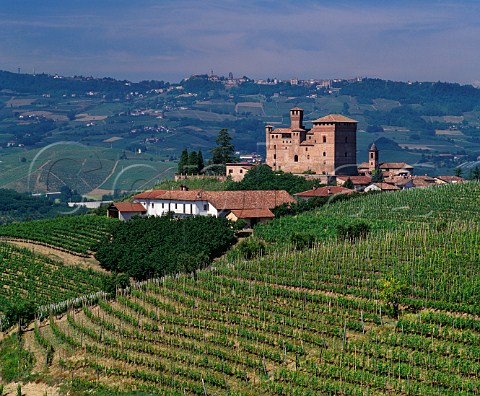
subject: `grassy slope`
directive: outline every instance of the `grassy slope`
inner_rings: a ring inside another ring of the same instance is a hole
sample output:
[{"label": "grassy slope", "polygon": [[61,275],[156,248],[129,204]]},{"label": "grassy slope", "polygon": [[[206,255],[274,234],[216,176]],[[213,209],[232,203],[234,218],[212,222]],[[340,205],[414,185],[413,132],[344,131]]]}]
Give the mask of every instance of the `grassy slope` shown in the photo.
[{"label": "grassy slope", "polygon": [[[268,256],[250,261],[219,261],[214,269],[199,273],[197,277],[183,276],[139,284],[129,293],[117,297],[116,302],[85,308],[82,313],[70,314],[67,321],[53,322],[41,330],[41,336],[58,351],[50,372],[58,372],[60,355],[65,366],[70,367],[82,389],[95,388],[97,378],[103,389],[122,390],[136,389],[161,394],[273,394],[388,394],[445,395],[474,394],[479,385],[480,331],[478,285],[480,255],[478,211],[479,184],[471,184],[421,191],[366,197],[361,200],[335,204],[316,213],[290,219],[284,233],[297,226],[305,232],[316,223],[304,224],[307,217],[328,224],[321,219],[356,213],[361,218],[378,221],[379,226],[365,240],[354,243],[327,239],[310,250],[298,252],[280,247]],[[381,298],[380,280],[391,277],[406,285],[406,293],[400,298],[401,310],[399,321],[390,315],[388,306]],[[411,220],[397,228],[406,219]]]}]

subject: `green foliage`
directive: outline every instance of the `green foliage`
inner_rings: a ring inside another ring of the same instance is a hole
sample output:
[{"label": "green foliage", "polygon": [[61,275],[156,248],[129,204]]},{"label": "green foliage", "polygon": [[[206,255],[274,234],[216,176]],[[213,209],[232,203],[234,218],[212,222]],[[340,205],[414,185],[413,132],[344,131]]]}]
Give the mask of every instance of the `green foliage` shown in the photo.
[{"label": "green foliage", "polygon": [[188,150],[185,148],[182,152],[179,160],[178,167],[178,173],[181,174],[185,174],[186,172],[186,168],[188,164],[189,155],[188,154]]},{"label": "green foliage", "polygon": [[382,171],[378,166],[372,173],[372,177],[371,182],[374,183],[379,183],[383,182],[384,178],[384,176]]},{"label": "green foliage", "polygon": [[388,304],[391,311],[392,316],[398,319],[399,309],[399,304],[402,299],[406,294],[408,290],[407,285],[401,281],[392,277],[385,279],[380,279],[379,282],[380,298],[384,300]]},{"label": "green foliage", "polygon": [[266,247],[265,243],[257,238],[253,237],[249,237],[239,242],[236,248],[241,257],[248,260],[258,256],[262,256],[266,251]]},{"label": "green foliage", "polygon": [[127,273],[119,273],[113,272],[112,274],[104,276],[102,280],[102,290],[114,297],[117,289],[124,289],[130,286],[130,279]]},{"label": "green foliage", "polygon": [[70,216],[58,217],[54,219],[40,220],[28,222],[7,224],[0,226],[0,236],[22,239],[31,240],[47,245],[51,245],[55,247],[82,255],[88,256],[90,251],[95,249],[96,244],[103,236],[107,234],[110,226],[118,222],[118,220],[99,216],[83,215],[85,216]]},{"label": "green foliage", "polygon": [[356,222],[349,224],[338,224],[336,228],[337,235],[340,239],[353,241],[360,238],[365,238],[372,227],[368,223],[361,221]]},{"label": "green foliage", "polygon": [[19,193],[13,190],[0,189],[0,224],[30,220],[52,218],[59,215],[62,212],[67,212],[72,210],[66,204],[57,204],[47,198],[33,197],[29,194],[25,193]]},{"label": "green foliage", "polygon": [[236,162],[235,151],[231,136],[229,134],[227,129],[225,128],[220,130],[216,139],[216,145],[211,151],[212,156],[210,162],[209,171],[215,174],[225,174],[225,164],[227,163]]},{"label": "green foliage", "polygon": [[354,185],[352,181],[349,177],[343,185],[344,188],[353,189],[354,189]]},{"label": "green foliage", "polygon": [[103,274],[90,269],[86,270],[76,266],[67,266],[46,256],[34,253],[30,250],[1,242],[0,247],[0,290],[0,332],[18,323],[24,324],[33,319],[36,309],[40,306],[58,302],[77,297],[101,290],[103,282]]},{"label": "green foliage", "polygon": [[30,373],[34,365],[35,361],[34,355],[30,352],[24,349],[24,342],[22,336],[16,333],[15,333],[0,341],[0,378],[7,383],[24,379],[26,379]]},{"label": "green foliage", "polygon": [[[103,268],[111,271],[124,272],[137,279],[143,279],[182,271],[202,268],[209,261],[225,252],[234,241],[234,231],[226,219],[211,217],[190,217],[183,219],[164,217],[135,218],[127,222],[119,222],[113,227],[111,236],[107,236],[99,245],[96,256]],[[191,259],[193,267],[185,265]]]},{"label": "green foliage", "polygon": [[267,165],[259,165],[250,170],[240,182],[231,182],[227,187],[228,190],[285,190],[292,194],[299,192],[308,190],[319,185],[318,181],[307,180],[300,176],[296,176],[290,173],[279,172],[275,172]]},{"label": "green foliage", "polygon": [[293,233],[290,237],[290,242],[292,245],[296,250],[300,250],[313,247],[316,241],[316,239],[315,235],[306,233]]}]

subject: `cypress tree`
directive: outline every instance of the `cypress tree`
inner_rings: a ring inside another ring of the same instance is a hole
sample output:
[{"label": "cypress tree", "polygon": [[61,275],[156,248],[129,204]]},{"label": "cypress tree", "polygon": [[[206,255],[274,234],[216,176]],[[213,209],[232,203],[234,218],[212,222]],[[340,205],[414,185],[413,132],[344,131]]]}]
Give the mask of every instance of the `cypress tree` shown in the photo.
[{"label": "cypress tree", "polygon": [[185,173],[185,169],[188,164],[188,158],[189,160],[187,148],[186,150],[186,147],[182,152],[182,153],[179,160],[178,167],[178,173],[181,174]]}]

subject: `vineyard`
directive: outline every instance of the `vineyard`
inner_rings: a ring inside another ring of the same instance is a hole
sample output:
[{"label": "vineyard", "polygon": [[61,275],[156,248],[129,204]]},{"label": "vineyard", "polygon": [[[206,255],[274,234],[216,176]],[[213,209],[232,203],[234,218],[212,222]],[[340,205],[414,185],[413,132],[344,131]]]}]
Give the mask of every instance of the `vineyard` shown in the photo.
[{"label": "vineyard", "polygon": [[254,233],[269,242],[288,242],[290,234],[297,232],[307,232],[315,235],[319,240],[334,236],[336,225],[342,225],[357,221],[368,221],[373,229],[391,230],[416,227],[423,223],[436,224],[453,220],[480,220],[480,208],[478,201],[480,194],[480,183],[474,182],[461,184],[438,186],[433,188],[404,190],[393,194],[378,194],[360,197],[346,201],[327,205],[312,212],[308,212],[292,217],[282,217],[266,224],[257,226]]},{"label": "vineyard", "polygon": [[69,217],[60,217],[53,219],[14,223],[0,226],[0,237],[6,239],[11,238],[31,241],[82,256],[89,256],[92,250],[101,238],[107,234],[110,225],[118,221],[116,220],[99,216],[73,216]]},{"label": "vineyard", "polygon": [[[279,220],[261,229],[265,236],[268,230],[274,240],[287,241],[288,234],[296,231],[309,232],[328,229],[311,249],[297,250],[285,243],[268,246],[268,254],[249,260],[241,259],[239,254],[230,254],[219,259],[210,268],[187,275],[166,276],[132,284],[130,288],[118,291],[114,301],[101,296],[57,309],[55,305],[44,308],[34,324],[34,331],[25,336],[36,344],[36,358],[45,373],[78,394],[112,394],[131,391],[167,395],[393,395],[478,395],[480,391],[480,248],[479,183],[469,184],[370,196],[333,204],[309,214]],[[373,226],[368,234],[357,240],[331,238],[335,225],[358,220],[366,221]],[[391,296],[388,285],[402,285]],[[345,220],[345,212],[356,215]]]},{"label": "vineyard", "polygon": [[[249,261],[217,262],[214,268],[189,276],[167,277],[135,284],[130,290],[118,294],[115,302],[100,301],[97,305],[85,304],[82,309],[69,311],[64,321],[52,319],[37,323],[35,337],[45,352],[52,351],[50,368],[83,389],[136,390],[161,394],[195,394],[202,395],[247,394],[307,395],[316,394],[376,395],[391,394],[418,395],[475,395],[480,391],[480,265],[479,223],[462,221],[449,224],[441,230],[426,224],[399,232],[374,232],[362,241],[340,243],[331,239],[309,250],[292,252],[286,249]],[[381,298],[380,280],[393,278],[409,286],[400,299],[400,317],[392,317],[390,305]]]},{"label": "vineyard", "polygon": [[2,318],[4,309],[20,301],[33,301],[36,307],[79,297],[83,295],[100,291],[102,284],[102,275],[96,271],[82,269],[78,267],[65,265],[46,256],[34,253],[27,249],[21,248],[5,243],[0,243],[0,271],[2,275],[0,279],[0,330],[4,327],[8,327],[9,323],[2,323]]}]

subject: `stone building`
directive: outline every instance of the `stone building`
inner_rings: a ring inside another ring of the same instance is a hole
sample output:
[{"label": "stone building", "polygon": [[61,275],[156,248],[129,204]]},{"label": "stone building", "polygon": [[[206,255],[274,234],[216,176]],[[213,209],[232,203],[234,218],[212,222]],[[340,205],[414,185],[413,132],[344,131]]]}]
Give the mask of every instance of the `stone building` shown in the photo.
[{"label": "stone building", "polygon": [[307,171],[325,175],[357,175],[356,154],[356,139],[357,121],[339,114],[331,114],[313,121],[312,129],[306,129],[303,124],[303,109],[294,108],[290,110],[290,128],[274,128],[270,125],[266,126],[266,164],[275,170],[280,170],[293,173],[303,173]]}]

